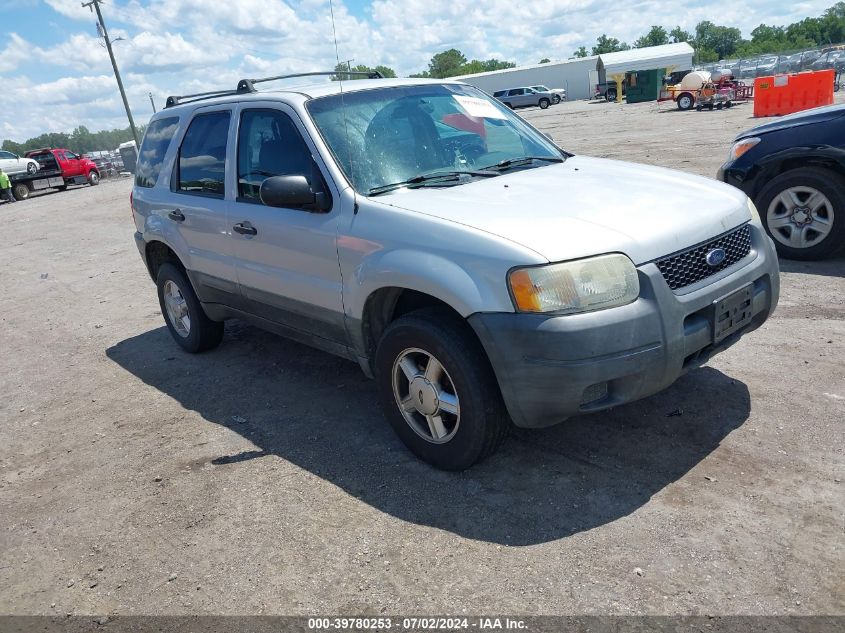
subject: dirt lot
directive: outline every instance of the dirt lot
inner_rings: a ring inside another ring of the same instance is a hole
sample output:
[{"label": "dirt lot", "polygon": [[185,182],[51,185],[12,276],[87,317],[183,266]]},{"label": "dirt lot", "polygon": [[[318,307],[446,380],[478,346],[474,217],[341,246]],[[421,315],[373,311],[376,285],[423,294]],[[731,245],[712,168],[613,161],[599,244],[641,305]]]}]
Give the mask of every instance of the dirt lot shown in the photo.
[{"label": "dirt lot", "polygon": [[[781,307],[764,327],[666,391],[641,402],[541,431],[519,431],[495,457],[463,475],[438,472],[415,460],[396,439],[376,408],[374,388],[357,366],[241,324],[229,323],[224,344],[215,352],[193,357],[180,352],[163,325],[154,289],[132,242],[127,179],[1,205],[0,266],[0,612],[20,614],[409,614],[513,613],[518,614],[845,614],[843,499],[845,395],[845,258],[807,264],[783,262]],[[736,132],[752,125],[750,105],[720,112],[682,113],[664,107],[581,102],[523,114],[572,151],[664,165],[713,176]]]}]

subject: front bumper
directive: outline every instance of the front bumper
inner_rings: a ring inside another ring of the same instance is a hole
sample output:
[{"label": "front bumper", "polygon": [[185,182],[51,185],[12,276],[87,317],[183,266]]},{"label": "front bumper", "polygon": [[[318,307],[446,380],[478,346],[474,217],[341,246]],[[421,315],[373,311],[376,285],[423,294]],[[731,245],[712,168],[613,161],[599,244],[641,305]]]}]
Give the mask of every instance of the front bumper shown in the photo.
[{"label": "front bumper", "polygon": [[[774,310],[779,297],[779,277],[777,260],[773,245],[759,224],[751,224],[752,250],[743,260],[703,281],[675,292],[670,289],[654,262],[638,267],[641,291],[638,299],[629,305],[595,312],[562,316],[504,313],[475,313],[469,320],[490,359],[509,412],[516,425],[523,427],[542,427],[554,424],[572,416],[604,409],[646,397],[668,386],[684,373],[736,342],[743,334],[759,327]],[[715,302],[750,283],[752,290],[752,321],[741,330],[714,344],[714,326]]]}]

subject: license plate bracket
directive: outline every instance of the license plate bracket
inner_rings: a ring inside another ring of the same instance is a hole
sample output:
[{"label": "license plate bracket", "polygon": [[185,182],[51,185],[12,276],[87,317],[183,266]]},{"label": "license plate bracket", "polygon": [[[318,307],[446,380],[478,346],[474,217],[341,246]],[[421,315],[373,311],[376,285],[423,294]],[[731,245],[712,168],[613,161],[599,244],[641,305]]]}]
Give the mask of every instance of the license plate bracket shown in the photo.
[{"label": "license plate bracket", "polygon": [[752,319],[753,295],[753,284],[749,284],[714,302],[713,335],[713,343],[715,344],[741,329],[750,323]]}]

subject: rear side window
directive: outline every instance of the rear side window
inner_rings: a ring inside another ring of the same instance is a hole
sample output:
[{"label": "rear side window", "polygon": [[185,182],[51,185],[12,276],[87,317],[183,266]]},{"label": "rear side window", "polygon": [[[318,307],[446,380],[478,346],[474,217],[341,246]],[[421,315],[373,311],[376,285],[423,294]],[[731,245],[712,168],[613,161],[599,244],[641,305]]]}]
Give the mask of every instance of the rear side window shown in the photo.
[{"label": "rear side window", "polygon": [[161,170],[164,158],[179,121],[178,117],[170,117],[157,120],[149,124],[142,142],[136,169],[135,185],[150,188],[154,186]]},{"label": "rear side window", "polygon": [[230,117],[229,111],[199,115],[194,118],[186,133],[180,149],[178,167],[178,190],[183,192],[218,197],[223,197],[225,192],[224,183],[226,150]]}]

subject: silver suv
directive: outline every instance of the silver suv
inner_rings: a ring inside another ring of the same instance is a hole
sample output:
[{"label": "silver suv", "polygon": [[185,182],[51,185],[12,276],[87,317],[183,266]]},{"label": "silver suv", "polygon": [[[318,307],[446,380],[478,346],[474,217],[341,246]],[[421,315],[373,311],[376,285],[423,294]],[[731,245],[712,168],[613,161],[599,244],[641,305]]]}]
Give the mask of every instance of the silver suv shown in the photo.
[{"label": "silver suv", "polygon": [[521,87],[507,90],[496,91],[493,96],[512,109],[524,107],[538,106],[543,109],[547,108],[553,103],[559,103],[560,97],[555,102],[555,95],[547,91],[543,92],[530,87]]},{"label": "silver suv", "polygon": [[[168,99],[168,106],[151,119],[142,144],[131,203],[138,249],[157,287],[162,313],[174,340],[189,353],[206,351],[220,344],[226,319],[239,318],[356,362],[376,382],[381,408],[398,435],[417,456],[443,469],[465,469],[495,451],[511,426],[541,427],[652,395],[762,323],[776,306],[779,284],[777,260],[754,207],[743,192],[718,182],[658,168],[579,156],[565,152],[500,103],[471,86],[452,81],[367,79],[306,85],[282,91],[256,92],[253,80],[243,80],[236,91]],[[596,210],[594,194],[602,190],[605,204]]]}]

